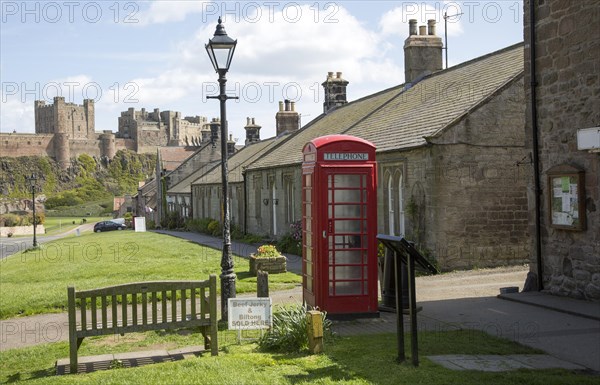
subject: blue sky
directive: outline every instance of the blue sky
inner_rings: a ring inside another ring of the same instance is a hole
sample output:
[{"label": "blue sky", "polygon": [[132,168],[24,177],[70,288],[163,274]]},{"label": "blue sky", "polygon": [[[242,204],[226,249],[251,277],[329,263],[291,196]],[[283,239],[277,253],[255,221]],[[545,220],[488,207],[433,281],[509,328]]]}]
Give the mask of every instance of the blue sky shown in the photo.
[{"label": "blue sky", "polygon": [[408,34],[408,19],[416,18],[421,26],[432,18],[437,20],[437,35],[444,37],[443,14],[462,14],[448,20],[449,66],[454,65],[523,41],[522,1],[332,1],[328,2],[260,1],[253,2],[147,1],[1,1],[0,60],[0,78],[2,89],[0,132],[34,132],[33,103],[38,98],[51,104],[53,96],[62,95],[68,101],[80,104],[85,97],[96,100],[96,130],[117,130],[117,119],[121,111],[139,108],[181,111],[184,116],[202,115],[211,118],[219,116],[218,101],[205,98],[216,93],[217,79],[203,45],[213,36],[218,16],[223,15],[226,30],[230,37],[238,39],[238,45],[228,77],[228,94],[240,96],[240,101],[228,101],[229,131],[243,144],[246,117],[254,117],[262,127],[261,138],[274,136],[278,100],[294,99],[304,125],[322,113],[323,94],[321,85],[329,71],[340,72],[349,83],[347,96],[350,101],[404,82],[403,44]]}]

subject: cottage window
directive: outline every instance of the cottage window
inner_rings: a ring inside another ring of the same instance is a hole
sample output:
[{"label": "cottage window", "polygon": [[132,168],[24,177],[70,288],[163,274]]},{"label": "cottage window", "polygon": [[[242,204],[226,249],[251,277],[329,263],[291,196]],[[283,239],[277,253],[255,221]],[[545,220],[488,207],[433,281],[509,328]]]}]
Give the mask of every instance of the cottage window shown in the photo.
[{"label": "cottage window", "polygon": [[394,199],[393,182],[393,176],[389,174],[387,185],[388,185],[388,189],[387,193],[388,197],[388,220],[389,234],[394,235],[395,227]]},{"label": "cottage window", "polygon": [[292,223],[296,220],[295,215],[294,205],[296,200],[295,193],[294,185],[293,181],[292,176],[287,176],[285,180],[285,194],[286,200],[285,198],[286,218],[288,223]]}]

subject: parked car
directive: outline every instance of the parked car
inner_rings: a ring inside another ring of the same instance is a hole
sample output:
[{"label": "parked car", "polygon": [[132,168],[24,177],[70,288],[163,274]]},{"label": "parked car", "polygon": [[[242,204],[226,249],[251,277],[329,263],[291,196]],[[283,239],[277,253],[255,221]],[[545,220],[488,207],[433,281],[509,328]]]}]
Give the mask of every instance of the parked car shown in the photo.
[{"label": "parked car", "polygon": [[116,230],[123,230],[127,228],[125,224],[119,223],[112,221],[101,221],[103,222],[99,222],[94,225],[94,232],[98,232]]}]

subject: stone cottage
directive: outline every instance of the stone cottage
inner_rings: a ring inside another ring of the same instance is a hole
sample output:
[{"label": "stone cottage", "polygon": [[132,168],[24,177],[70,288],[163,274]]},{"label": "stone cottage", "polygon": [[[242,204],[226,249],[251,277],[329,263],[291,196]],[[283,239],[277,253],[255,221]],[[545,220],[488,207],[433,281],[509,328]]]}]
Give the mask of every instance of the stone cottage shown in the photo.
[{"label": "stone cottage", "polygon": [[[523,44],[518,44],[442,71],[442,40],[436,36],[433,20],[417,34],[416,21],[410,21],[409,36],[405,42],[405,83],[349,103],[346,99],[346,88],[349,83],[340,73],[329,73],[323,85],[325,93],[324,113],[246,165],[243,179],[246,199],[245,227],[249,233],[265,234],[277,238],[289,232],[291,223],[301,220],[301,166],[303,145],[316,137],[332,134],[349,134],[368,140],[376,145],[378,166],[378,228],[372,231],[403,235],[412,240],[443,269],[479,267],[523,263],[529,260],[529,238],[527,220],[527,194],[526,179],[530,171],[524,135]],[[198,200],[195,195],[204,183],[201,179],[195,187],[193,201]]]}]

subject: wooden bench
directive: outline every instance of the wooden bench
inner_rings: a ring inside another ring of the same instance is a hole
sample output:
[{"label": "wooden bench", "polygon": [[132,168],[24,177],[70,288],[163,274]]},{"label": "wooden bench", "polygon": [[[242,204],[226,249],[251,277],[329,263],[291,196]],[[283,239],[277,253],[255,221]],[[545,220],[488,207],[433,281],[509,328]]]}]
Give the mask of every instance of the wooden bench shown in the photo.
[{"label": "wooden bench", "polygon": [[[218,324],[217,315],[216,275],[211,275],[208,281],[169,281],[133,283],[77,292],[73,286],[68,287],[68,309],[70,356],[70,373],[77,373],[78,359],[78,349],[85,337],[157,330],[170,330],[184,328],[200,327],[204,340],[205,349],[210,349],[213,356],[218,354],[217,328]],[[171,301],[167,301],[168,292],[171,296]]]}]

